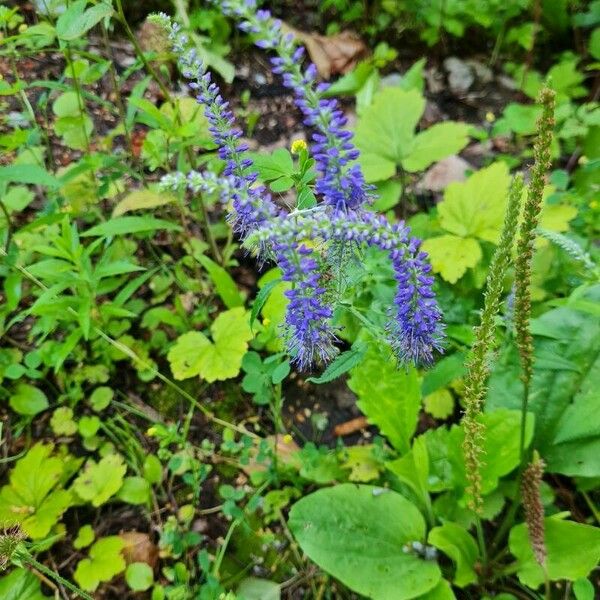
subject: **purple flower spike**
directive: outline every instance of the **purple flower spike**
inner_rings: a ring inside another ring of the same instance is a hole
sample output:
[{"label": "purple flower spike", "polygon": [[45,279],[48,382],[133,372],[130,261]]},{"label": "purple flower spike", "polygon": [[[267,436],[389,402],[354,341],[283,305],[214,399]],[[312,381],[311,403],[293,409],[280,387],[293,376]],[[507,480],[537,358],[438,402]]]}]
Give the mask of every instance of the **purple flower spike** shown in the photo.
[{"label": "purple flower spike", "polygon": [[285,336],[287,349],[293,363],[301,370],[309,368],[317,359],[324,363],[329,362],[337,353],[335,333],[331,325],[332,309],[324,303],[325,288],[320,284],[321,274],[314,252],[302,244],[298,245],[282,242],[274,244],[273,248],[277,262],[282,271],[282,279],[291,283],[293,287],[284,293],[289,300],[285,321]]}]

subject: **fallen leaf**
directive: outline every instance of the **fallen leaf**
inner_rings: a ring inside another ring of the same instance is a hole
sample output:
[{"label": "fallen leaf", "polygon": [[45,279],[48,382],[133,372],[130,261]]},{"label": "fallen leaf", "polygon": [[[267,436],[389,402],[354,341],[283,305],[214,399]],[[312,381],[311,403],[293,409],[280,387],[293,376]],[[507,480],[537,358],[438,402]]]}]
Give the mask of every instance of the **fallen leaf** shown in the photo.
[{"label": "fallen leaf", "polygon": [[147,564],[153,569],[157,566],[158,560],[158,548],[151,540],[149,534],[133,531],[118,534],[125,544],[122,550],[122,554],[125,559],[127,565],[138,562],[143,562]]},{"label": "fallen leaf", "polygon": [[417,186],[418,189],[427,190],[437,192],[443,191],[449,183],[466,180],[466,172],[473,167],[467,161],[456,155],[452,155],[441,160],[432,166],[425,174]]},{"label": "fallen leaf", "polygon": [[358,61],[365,57],[368,53],[368,48],[357,34],[349,31],[344,31],[331,36],[324,36],[314,33],[303,32],[283,23],[283,32],[291,33],[305,45],[311,59],[314,63],[320,76],[325,79],[329,79],[333,75],[347,73],[355,67]]},{"label": "fallen leaf", "polygon": [[334,435],[337,437],[341,437],[349,435],[366,428],[369,427],[367,420],[364,416],[361,416],[337,425],[334,429]]}]

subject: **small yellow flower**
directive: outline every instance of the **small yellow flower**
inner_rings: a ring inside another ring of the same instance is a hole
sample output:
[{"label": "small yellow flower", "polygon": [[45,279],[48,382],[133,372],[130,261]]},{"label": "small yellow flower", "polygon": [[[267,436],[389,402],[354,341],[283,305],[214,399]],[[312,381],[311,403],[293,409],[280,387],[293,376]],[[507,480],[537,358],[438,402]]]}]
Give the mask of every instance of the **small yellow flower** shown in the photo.
[{"label": "small yellow flower", "polygon": [[26,24],[21,24],[18,28],[18,32],[20,33],[24,33],[28,28],[28,25]]},{"label": "small yellow flower", "polygon": [[307,150],[307,144],[304,140],[300,139],[297,139],[292,142],[291,147],[291,152],[294,154],[300,154],[301,151],[306,150]]},{"label": "small yellow flower", "polygon": [[282,439],[285,444],[291,444],[293,440],[292,436],[289,434],[285,434]]},{"label": "small yellow flower", "polygon": [[578,162],[579,165],[584,165],[588,163],[589,161],[588,157],[584,155],[583,155],[579,157]]},{"label": "small yellow flower", "polygon": [[263,324],[266,328],[267,327],[270,325],[271,321],[270,319],[265,317],[263,320]]},{"label": "small yellow flower", "polygon": [[488,111],[485,116],[486,121],[489,123],[493,123],[496,119],[496,118],[493,112],[489,111]]},{"label": "small yellow flower", "polygon": [[152,436],[153,436],[157,433],[157,429],[155,427],[151,427],[146,431],[147,435]]}]

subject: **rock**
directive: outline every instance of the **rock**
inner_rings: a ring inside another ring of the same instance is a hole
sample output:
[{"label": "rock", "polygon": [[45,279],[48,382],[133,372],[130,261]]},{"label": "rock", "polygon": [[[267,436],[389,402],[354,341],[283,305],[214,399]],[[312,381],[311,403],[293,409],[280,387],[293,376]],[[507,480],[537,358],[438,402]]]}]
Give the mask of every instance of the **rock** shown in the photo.
[{"label": "rock", "polygon": [[451,91],[458,95],[466,93],[473,84],[475,80],[475,76],[472,68],[467,63],[456,57],[450,57],[445,59],[443,64],[448,73],[448,80]]},{"label": "rock", "polygon": [[490,83],[493,79],[493,73],[491,69],[484,64],[476,60],[472,59],[465,62],[473,71],[479,83],[485,84]]},{"label": "rock", "polygon": [[466,180],[466,171],[473,168],[469,163],[462,158],[456,155],[452,155],[438,162],[429,169],[417,185],[417,189],[422,190],[427,190],[435,192],[440,192],[444,190],[449,183]]}]

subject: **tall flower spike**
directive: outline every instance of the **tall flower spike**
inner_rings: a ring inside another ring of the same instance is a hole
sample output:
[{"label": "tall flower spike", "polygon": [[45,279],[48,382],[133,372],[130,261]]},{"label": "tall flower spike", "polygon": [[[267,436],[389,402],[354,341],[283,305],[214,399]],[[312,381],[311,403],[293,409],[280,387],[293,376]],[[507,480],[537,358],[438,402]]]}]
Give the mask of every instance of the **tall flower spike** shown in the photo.
[{"label": "tall flower spike", "polygon": [[285,321],[285,338],[288,352],[292,358],[292,362],[302,370],[309,368],[317,358],[326,363],[338,353],[335,344],[336,338],[330,323],[333,311],[324,301],[326,290],[320,283],[321,275],[315,252],[308,248],[303,244],[291,244],[283,241],[275,243],[273,248],[278,264],[282,271],[282,280],[292,284],[292,288],[284,293],[289,300]]},{"label": "tall flower spike", "polygon": [[305,48],[295,46],[293,35],[284,33],[280,21],[273,19],[267,10],[257,10],[255,0],[227,0],[218,4],[225,13],[238,19],[240,29],[256,35],[256,44],[260,47],[276,51],[278,56],[271,59],[274,73],[282,75],[284,85],[293,90],[296,103],[303,113],[305,124],[314,128],[312,152],[321,176],[316,183],[315,190],[323,199],[326,204],[338,211],[358,210],[371,201],[372,186],[366,184],[359,164],[352,164],[360,155],[351,141],[352,133],[344,128],[347,121],[336,100],[323,97],[328,85],[316,83],[317,73],[316,67],[312,64],[304,72],[301,66]]},{"label": "tall flower spike", "polygon": [[[205,114],[209,123],[209,130],[219,148],[218,154],[226,163],[223,174],[228,180],[228,185],[231,190],[233,210],[228,217],[235,232],[244,237],[253,229],[260,226],[276,216],[279,212],[263,185],[256,185],[257,173],[247,171],[253,162],[241,156],[249,147],[238,140],[242,135],[241,130],[234,125],[234,118],[228,103],[222,98],[218,86],[214,83],[194,50],[186,50],[187,38],[181,33],[178,24],[171,24],[170,20],[164,21],[164,17],[159,15],[155,20],[160,20],[161,24],[168,26],[174,52],[178,55],[180,66],[185,77],[191,80],[190,87],[197,91],[197,100],[204,106]],[[192,175],[190,183],[193,185],[196,176]]]},{"label": "tall flower spike", "polygon": [[510,263],[519,214],[520,204],[523,191],[523,178],[519,175],[512,181],[500,240],[493,257],[488,274],[480,323],[475,329],[475,339],[467,364],[467,375],[465,381],[463,428],[465,433],[463,445],[467,478],[469,482],[467,493],[470,508],[480,515],[482,508],[481,477],[480,472],[482,463],[483,445],[485,432],[482,424],[478,418],[482,411],[490,368],[489,355],[494,346],[495,326],[495,318],[499,311],[505,274]]},{"label": "tall flower spike", "polygon": [[531,175],[531,179],[523,212],[523,221],[521,225],[517,245],[517,259],[515,265],[515,300],[514,315],[517,344],[521,360],[522,374],[526,398],[531,378],[533,366],[533,344],[530,329],[531,295],[530,286],[532,261],[537,227],[543,200],[543,191],[545,183],[545,176],[551,165],[550,148],[553,136],[555,93],[545,86],[540,93],[538,102],[542,104],[543,110],[537,125],[537,136],[534,147],[534,164]]},{"label": "tall flower spike", "polygon": [[521,486],[526,525],[534,556],[539,565],[545,570],[547,553],[545,541],[544,510],[543,504],[541,499],[540,488],[545,467],[545,463],[535,451],[532,462],[527,466],[523,473]]}]

